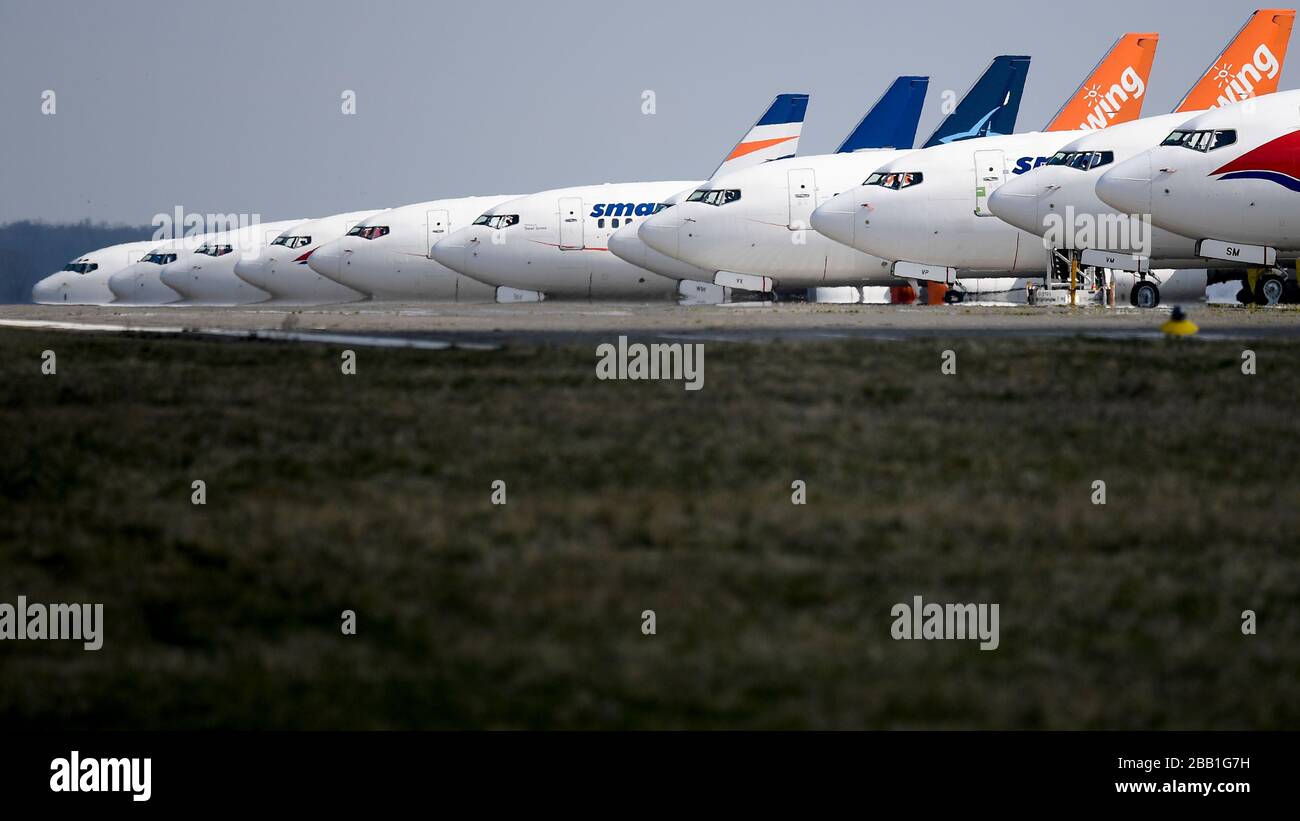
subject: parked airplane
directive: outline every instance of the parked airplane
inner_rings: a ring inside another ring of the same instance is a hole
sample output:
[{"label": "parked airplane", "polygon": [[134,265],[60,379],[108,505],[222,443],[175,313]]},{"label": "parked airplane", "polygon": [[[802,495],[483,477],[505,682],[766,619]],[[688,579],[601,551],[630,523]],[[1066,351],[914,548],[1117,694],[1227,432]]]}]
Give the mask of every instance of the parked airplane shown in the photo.
[{"label": "parked airplane", "polygon": [[[897,78],[891,87],[868,111],[837,148],[835,154],[845,154],[872,149],[910,149],[913,143],[929,78],[906,76]],[[609,248],[616,256],[681,282],[678,288],[682,296],[692,301],[721,301],[727,294],[727,288],[715,283],[717,268],[697,266],[670,256],[646,244],[640,237],[640,229],[646,223],[634,223],[621,227],[610,237]],[[753,176],[766,170],[762,163],[741,169],[724,162],[705,185],[706,189],[720,187],[717,180]],[[664,206],[677,206],[694,194],[688,191],[674,197]],[[803,159],[787,158],[774,162],[774,167],[805,163]],[[783,171],[777,176],[788,179]]]},{"label": "parked airplane", "polygon": [[485,210],[520,195],[505,195],[436,200],[383,211],[360,222],[344,236],[321,245],[307,259],[308,266],[317,273],[379,301],[425,300],[467,302],[493,302],[497,297],[497,288],[468,278],[432,259],[432,247],[454,230],[470,224]]},{"label": "parked airplane", "polygon": [[[1149,117],[1089,133],[1062,147],[1048,163],[1002,185],[988,198],[989,211],[1015,227],[1044,237],[1048,247],[1074,253],[1080,264],[1138,274],[1129,290],[1131,303],[1143,307],[1155,307],[1163,299],[1201,298],[1205,290],[1204,260],[1196,255],[1196,240],[1143,224],[1100,201],[1096,193],[1097,180],[1111,167],[1153,147],[1198,111],[1228,105],[1231,101],[1270,94],[1277,90],[1296,11],[1287,9],[1269,9],[1255,12],[1179,103],[1173,114]],[[1186,269],[1186,273],[1147,275],[1153,266],[1168,269]],[[1171,291],[1170,286],[1186,281],[1185,293]],[[1235,275],[1226,271],[1213,274],[1215,279]]]},{"label": "parked airplane", "polygon": [[113,304],[134,305],[152,305],[169,304],[180,300],[181,295],[161,281],[162,267],[191,257],[199,247],[216,236],[214,233],[188,235],[158,242],[138,261],[108,276],[108,286],[114,296]]},{"label": "parked airplane", "polygon": [[99,249],[80,256],[70,262],[61,270],[37,282],[33,287],[33,302],[45,304],[67,304],[100,305],[111,303],[116,298],[108,286],[108,280],[111,275],[138,261],[159,243],[155,240],[120,244]]},{"label": "parked airplane", "polygon": [[218,234],[188,255],[163,267],[159,275],[163,283],[181,295],[182,304],[237,305],[261,302],[270,299],[270,295],[236,276],[233,269],[240,260],[255,260],[265,248],[287,229],[302,223],[301,219],[269,223],[259,223],[236,230]]},{"label": "parked airplane", "polygon": [[233,272],[242,280],[270,294],[273,301],[295,304],[328,304],[352,302],[366,299],[365,294],[319,274],[308,267],[307,260],[321,246],[346,234],[362,221],[380,212],[376,210],[343,213],[299,223],[286,230],[266,247],[256,259],[236,261]]},{"label": "parked airplane", "polygon": [[[588,299],[611,298],[634,299],[671,297],[677,293],[677,280],[629,262],[609,252],[609,237],[629,223],[635,224],[696,188],[698,182],[667,182],[610,184],[545,191],[501,204],[484,212],[475,223],[436,243],[433,257],[448,267],[491,285],[544,292],[549,297]],[[747,167],[792,155],[796,150],[809,99],[804,93],[779,95],[740,141],[724,158],[718,171]],[[660,269],[676,271],[683,276],[704,277],[707,273],[657,258],[645,259]]]},{"label": "parked airplane", "polygon": [[858,185],[823,204],[812,214],[812,226],[834,240],[889,261],[896,276],[952,284],[958,276],[982,276],[989,272],[1014,273],[1044,270],[1047,260],[1041,239],[998,220],[987,208],[988,198],[1002,183],[1048,161],[1063,146],[1086,132],[1135,119],[1140,113],[1159,35],[1133,33],[1122,36],[1043,132],[990,136],[964,142],[933,146],[885,164]]},{"label": "parked airplane", "polygon": [[[894,83],[867,115],[868,136],[854,150],[784,160],[721,176],[691,194],[683,204],[656,215],[639,227],[638,238],[655,251],[713,273],[714,284],[753,291],[896,282],[886,262],[828,240],[809,229],[809,218],[818,203],[862,181],[880,165],[911,152],[926,86],[923,78],[904,77]],[[1013,130],[1030,61],[1024,56],[999,56],[990,65],[925,144],[938,145],[983,133],[1008,133]]]},{"label": "parked airplane", "polygon": [[1296,204],[1300,189],[1300,91],[1288,91],[1248,100],[1197,115],[1174,129],[1160,145],[1115,166],[1100,177],[1095,190],[1102,201],[1127,214],[1149,214],[1154,225],[1195,240],[1195,253],[1204,259],[1248,265],[1269,270],[1260,279],[1257,292],[1263,302],[1276,303],[1282,297],[1288,272],[1279,265],[1300,255],[1300,210]]}]

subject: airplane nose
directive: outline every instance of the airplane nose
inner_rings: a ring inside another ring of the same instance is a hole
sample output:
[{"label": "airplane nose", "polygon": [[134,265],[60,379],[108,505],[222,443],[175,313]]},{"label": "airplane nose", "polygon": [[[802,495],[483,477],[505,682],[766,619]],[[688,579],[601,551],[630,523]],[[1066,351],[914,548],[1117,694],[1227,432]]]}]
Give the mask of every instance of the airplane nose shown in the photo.
[{"label": "airplane nose", "polygon": [[111,275],[108,279],[108,286],[115,299],[129,300],[133,295],[136,278],[136,271],[132,270],[133,266]]},{"label": "airplane nose", "polygon": [[307,260],[308,266],[317,273],[331,279],[335,279],[339,275],[341,256],[340,240],[333,240],[316,249]]},{"label": "airplane nose", "polygon": [[642,226],[633,226],[622,227],[609,236],[607,246],[612,254],[621,259],[634,265],[643,266],[646,258],[647,246],[638,238],[637,233]]},{"label": "airplane nose", "polygon": [[671,213],[674,209],[669,209],[651,217],[641,224],[636,234],[641,242],[653,249],[674,258],[678,258],[679,248],[679,230],[681,223],[677,216]]},{"label": "airplane nose", "polygon": [[187,283],[195,273],[191,264],[187,263],[177,263],[163,266],[159,273],[162,282],[175,291],[185,287]]},{"label": "airplane nose", "polygon": [[1096,185],[1096,194],[1105,203],[1124,213],[1141,215],[1151,213],[1151,195],[1153,179],[1151,168],[1151,158],[1148,152],[1119,164],[1101,176]]},{"label": "airplane nose", "polygon": [[63,278],[62,271],[40,280],[33,286],[32,293],[33,303],[54,303],[62,301],[61,288]]},{"label": "airplane nose", "polygon": [[1001,220],[1017,228],[1032,233],[1041,233],[1042,227],[1038,224],[1039,198],[1041,187],[1026,179],[1017,179],[1002,185],[988,197],[988,209]]},{"label": "airplane nose", "polygon": [[234,272],[238,278],[254,286],[266,290],[263,286],[267,279],[266,270],[272,262],[271,258],[267,256],[262,256],[256,259],[241,259],[235,263]]},{"label": "airplane nose", "polygon": [[467,274],[466,253],[468,244],[466,239],[460,232],[456,232],[434,244],[431,249],[431,253],[435,261],[446,267],[463,274]]},{"label": "airplane nose", "polygon": [[819,233],[839,243],[852,246],[854,238],[855,218],[858,212],[864,210],[855,203],[851,195],[836,195],[813,211],[810,220],[811,226]]}]

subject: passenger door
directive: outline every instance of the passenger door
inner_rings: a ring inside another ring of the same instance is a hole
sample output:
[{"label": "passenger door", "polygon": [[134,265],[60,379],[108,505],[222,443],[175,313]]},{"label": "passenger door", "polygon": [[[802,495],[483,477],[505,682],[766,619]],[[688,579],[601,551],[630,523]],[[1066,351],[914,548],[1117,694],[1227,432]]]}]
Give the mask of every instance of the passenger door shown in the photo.
[{"label": "passenger door", "polygon": [[431,259],[433,246],[447,235],[450,229],[449,210],[429,210],[427,214],[427,241],[426,256]]},{"label": "passenger door", "polygon": [[582,197],[566,197],[559,200],[560,237],[559,243],[561,250],[575,250],[584,248],[584,211]]},{"label": "passenger door", "polygon": [[993,217],[992,212],[988,210],[988,196],[1005,182],[1006,173],[1004,159],[1004,152],[1000,150],[979,150],[974,153],[975,175],[975,215],[983,217]]}]

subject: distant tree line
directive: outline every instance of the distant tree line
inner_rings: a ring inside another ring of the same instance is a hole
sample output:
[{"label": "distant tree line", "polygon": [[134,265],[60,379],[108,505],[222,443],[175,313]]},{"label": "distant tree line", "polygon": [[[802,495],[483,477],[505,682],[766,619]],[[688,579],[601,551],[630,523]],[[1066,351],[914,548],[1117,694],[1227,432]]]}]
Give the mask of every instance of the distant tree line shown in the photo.
[{"label": "distant tree line", "polygon": [[36,221],[22,221],[0,225],[0,303],[26,303],[31,301],[31,291],[34,284],[82,254],[116,244],[149,239],[153,233],[153,227],[120,226],[103,223],[93,224],[89,220],[71,224],[55,224]]}]

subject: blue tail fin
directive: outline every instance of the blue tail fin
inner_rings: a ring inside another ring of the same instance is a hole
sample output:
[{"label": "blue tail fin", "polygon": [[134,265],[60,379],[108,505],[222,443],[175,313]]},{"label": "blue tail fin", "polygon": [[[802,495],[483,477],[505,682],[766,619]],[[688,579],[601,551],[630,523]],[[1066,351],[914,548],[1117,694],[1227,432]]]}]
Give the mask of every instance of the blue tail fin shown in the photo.
[{"label": "blue tail fin", "polygon": [[907,149],[913,146],[921,112],[929,81],[929,77],[913,76],[900,76],[878,100],[835,152],[846,153],[864,149],[888,148]]},{"label": "blue tail fin", "polygon": [[976,83],[970,88],[954,110],[939,126],[923,147],[928,147],[972,138],[1013,133],[1030,62],[1029,56],[997,56]]}]

